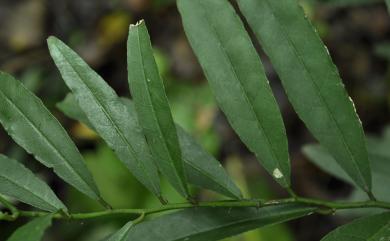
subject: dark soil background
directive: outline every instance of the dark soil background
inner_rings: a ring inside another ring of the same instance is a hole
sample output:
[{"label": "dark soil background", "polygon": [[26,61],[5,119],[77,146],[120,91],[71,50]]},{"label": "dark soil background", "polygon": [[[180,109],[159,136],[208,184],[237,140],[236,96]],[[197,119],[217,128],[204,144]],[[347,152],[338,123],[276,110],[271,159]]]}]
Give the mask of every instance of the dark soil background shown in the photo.
[{"label": "dark soil background", "polygon": [[[107,195],[115,207],[144,207],[157,205],[157,201],[140,186],[120,164],[100,139],[84,126],[67,118],[54,105],[64,98],[68,91],[48,54],[46,38],[51,35],[57,36],[73,48],[122,96],[129,95],[127,82],[126,45],[128,25],[144,18],[150,32],[160,70],[164,79],[175,119],[192,132],[208,150],[218,157],[248,197],[282,197],[287,195],[277,186],[240,141],[216,106],[198,63],[188,45],[174,1],[162,0],[0,0],[0,70],[11,73],[20,79],[39,96],[67,129],[85,156],[89,166],[102,190],[103,195]],[[390,30],[390,18],[384,3],[380,1],[360,1],[368,4],[334,4],[330,1],[301,0],[307,14],[317,28],[339,70],[348,91],[354,101],[366,132],[378,136],[389,122],[390,94],[389,90]],[[295,113],[288,101],[277,76],[260,47],[256,43],[282,111],[289,139],[292,164],[294,189],[302,195],[327,199],[346,199],[352,191],[351,186],[323,172],[308,161],[301,151],[303,145],[315,141]],[[286,240],[307,241],[319,240],[329,231],[355,217],[348,215],[324,216],[314,215],[288,224],[249,233],[228,240],[245,241],[282,241]],[[0,127],[0,153],[6,154],[24,163],[51,185],[56,192],[72,210],[81,211],[94,210],[100,208],[65,184],[16,145]],[[100,240],[123,224],[125,220],[99,220],[93,222],[77,223],[57,222],[47,235],[47,240],[66,241]],[[26,220],[21,220],[16,223],[0,222],[0,240],[4,240],[15,228]],[[210,199],[216,195],[203,191],[198,194],[199,199]],[[173,200],[179,199],[168,186]],[[29,209],[24,204],[17,204],[22,208]]]}]

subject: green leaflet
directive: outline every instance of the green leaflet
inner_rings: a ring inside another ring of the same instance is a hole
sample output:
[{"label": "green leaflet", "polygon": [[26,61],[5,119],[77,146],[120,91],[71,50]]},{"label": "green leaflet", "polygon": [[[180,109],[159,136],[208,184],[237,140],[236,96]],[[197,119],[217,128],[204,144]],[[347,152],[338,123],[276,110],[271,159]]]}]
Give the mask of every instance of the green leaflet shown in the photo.
[{"label": "green leaflet", "polygon": [[192,47],[199,60],[219,105],[227,117],[230,123],[241,139],[257,157],[268,172],[284,187],[290,187],[290,166],[286,134],[281,115],[264,72],[263,66],[241,21],[230,4],[227,0],[178,0],[178,7],[181,14],[185,31]]},{"label": "green leaflet", "polygon": [[153,220],[144,222],[136,225],[130,231],[127,240],[158,241],[210,241],[217,240],[232,236],[254,229],[268,225],[280,223],[301,217],[310,215],[316,208],[298,206],[296,205],[285,204],[282,205],[266,207],[258,209],[256,208],[195,208],[177,212],[159,217]]},{"label": "green leaflet", "polygon": [[106,241],[125,241],[130,230],[133,226],[133,222],[131,221],[126,224],[119,230],[109,237]]},{"label": "green leaflet", "polygon": [[159,176],[146,142],[141,130],[139,126],[135,125],[135,117],[130,115],[125,105],[123,105],[113,89],[72,50],[62,42],[54,37],[48,39],[49,50],[65,82],[74,94],[78,104],[86,115],[95,129],[115,152],[119,158],[128,168],[140,182],[144,184],[147,188],[160,198]]},{"label": "green leaflet", "polygon": [[46,229],[51,226],[52,220],[52,215],[47,215],[42,217],[36,218],[28,223],[18,228],[7,240],[8,241],[38,241],[42,240],[43,237]]},{"label": "green leaflet", "polygon": [[390,236],[390,212],[380,214],[361,218],[350,223],[340,227],[336,229],[324,237],[321,241],[385,241],[389,240]]},{"label": "green leaflet", "polygon": [[240,8],[270,59],[281,79],[287,94],[297,113],[320,143],[330,151],[340,165],[357,184],[368,193],[371,188],[371,174],[362,126],[352,102],[348,97],[336,68],[332,61],[328,52],[315,30],[305,16],[296,0],[237,0]]},{"label": "green leaflet", "polygon": [[[370,162],[372,173],[372,192],[378,200],[390,201],[390,190],[387,185],[382,185],[385,183],[390,183],[390,177],[387,172],[390,170],[390,152],[388,148],[390,140],[385,141],[381,140],[380,141],[375,138],[367,138],[367,143]],[[304,147],[303,150],[306,156],[316,165],[326,172],[335,176],[351,184],[355,183],[338,164],[334,158],[323,148],[319,145],[315,145],[311,144]],[[359,190],[356,190],[352,197],[364,197],[364,193]]]},{"label": "green leaflet", "polygon": [[67,209],[64,205],[53,192],[48,185],[38,178],[28,169],[18,162],[5,156],[0,154],[0,193],[14,198],[20,201],[49,212],[55,212],[59,210],[67,211]]},{"label": "green leaflet", "polygon": [[48,111],[39,98],[38,98],[10,75],[4,73],[0,73],[0,121],[10,136],[22,147],[27,151],[35,156],[36,159],[46,166],[52,168],[57,175],[83,193],[94,199],[99,200],[99,192],[90,173],[87,168],[81,155],[76,147],[66,132],[54,116]]},{"label": "green leaflet", "polygon": [[[242,198],[242,195],[240,191],[217,160],[207,152],[206,152],[202,146],[197,143],[195,139],[182,128],[176,124],[180,144],[184,161],[184,165],[189,183],[208,189],[215,191],[231,198],[238,199]],[[72,94],[68,94],[66,98],[61,103],[57,104],[58,108],[68,116],[71,118],[78,120],[91,127],[89,123],[88,119],[77,104]],[[137,117],[134,106],[131,100],[126,98],[121,98],[122,102],[126,105],[131,116]],[[135,119],[137,126],[138,120]]]},{"label": "green leaflet", "polygon": [[389,13],[390,13],[390,0],[385,0],[386,5]]},{"label": "green leaflet", "polygon": [[144,20],[135,25],[131,25],[129,29],[127,48],[128,74],[128,81],[136,109],[139,122],[142,127],[152,154],[159,169],[180,194],[186,197],[189,196],[185,172],[178,139],[176,129],[165,92],[163,83],[161,78],[154,58],[149,35]]}]

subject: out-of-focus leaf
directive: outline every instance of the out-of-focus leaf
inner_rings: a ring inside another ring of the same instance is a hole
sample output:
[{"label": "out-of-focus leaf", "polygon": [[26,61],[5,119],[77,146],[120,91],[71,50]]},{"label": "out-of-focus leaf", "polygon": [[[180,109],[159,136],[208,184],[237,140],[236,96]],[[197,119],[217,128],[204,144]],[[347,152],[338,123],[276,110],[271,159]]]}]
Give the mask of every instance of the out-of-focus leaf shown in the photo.
[{"label": "out-of-focus leaf", "polygon": [[46,229],[51,226],[52,220],[52,215],[48,215],[41,217],[37,218],[22,226],[17,229],[7,240],[8,241],[41,241],[44,235]]},{"label": "out-of-focus leaf", "polygon": [[372,216],[361,218],[350,223],[340,227],[336,229],[324,237],[321,241],[385,241],[389,240],[390,234],[390,212],[384,213]]},{"label": "out-of-focus leaf", "polygon": [[57,197],[47,184],[35,176],[32,172],[17,161],[0,154],[0,193],[15,198],[20,201],[41,209],[52,212],[55,212],[59,210],[67,211],[67,209],[61,201]]},{"label": "out-of-focus leaf", "polygon": [[[334,6],[338,6],[342,7],[353,6],[365,5],[379,3],[377,2],[381,2],[384,0],[309,0],[312,2],[328,4]],[[385,0],[387,1],[389,0]]]},{"label": "out-of-focus leaf", "polygon": [[[390,61],[390,42],[386,42],[384,43],[378,44],[375,48],[375,53],[379,56],[386,59],[386,60]],[[390,2],[389,5],[390,7]]]},{"label": "out-of-focus leaf", "polygon": [[140,126],[142,127],[152,154],[159,169],[181,195],[187,197],[189,196],[185,171],[175,125],[173,120],[162,80],[158,71],[154,57],[149,35],[144,21],[141,20],[138,24],[130,26],[127,47],[128,76],[128,80]]},{"label": "out-of-focus leaf", "polygon": [[113,89],[94,71],[72,50],[62,42],[54,37],[48,39],[49,50],[65,82],[74,94],[77,102],[94,128],[115,152],[137,179],[147,187],[152,192],[160,198],[159,178],[156,167],[151,156],[145,139],[139,126],[135,125],[134,116],[131,116],[126,107],[120,100]]},{"label": "out-of-focus leaf", "polygon": [[[232,198],[238,199],[242,197],[240,190],[237,187],[217,160],[207,152],[196,142],[192,136],[187,133],[180,126],[176,125],[178,132],[179,141],[182,150],[184,165],[187,171],[187,176],[189,183],[208,189],[212,190]],[[78,120],[90,126],[89,121],[74,99],[73,95],[69,94],[61,104],[58,104],[59,109],[72,119]],[[125,98],[121,98],[122,103],[126,105],[131,116],[136,116],[135,108],[131,100]],[[137,119],[134,120],[138,123]]]},{"label": "out-of-focus leaf", "polygon": [[287,94],[295,110],[311,132],[319,141],[335,158],[340,165],[359,186],[368,193],[371,189],[371,174],[364,134],[362,126],[353,104],[345,90],[336,67],[333,63],[327,50],[320,38],[296,0],[237,0],[240,8],[270,59],[281,79]]},{"label": "out-of-focus leaf", "polygon": [[162,241],[182,241],[186,240],[197,241],[209,241],[218,240],[245,232],[254,229],[268,225],[280,223],[301,217],[310,215],[316,208],[286,204],[282,205],[260,208],[195,208],[177,212],[159,217],[153,220],[144,222],[136,225],[130,231],[127,240],[132,240],[153,241],[157,240]]},{"label": "out-of-focus leaf", "polygon": [[[372,170],[372,192],[378,199],[383,200],[390,201],[390,189],[383,183],[390,183],[390,177],[387,172],[390,168],[390,152],[389,150],[390,140],[380,140],[370,137],[372,138],[367,138],[368,151],[370,159],[370,163]],[[352,180],[329,153],[319,145],[313,144],[309,145],[306,145],[303,149],[304,154],[316,165],[326,172],[337,177],[338,178],[354,185]],[[352,197],[364,197],[363,193],[359,190],[356,190]]]},{"label": "out-of-focus leaf", "polygon": [[389,13],[390,13],[390,0],[385,0],[386,5]]},{"label": "out-of-focus leaf", "polygon": [[0,121],[10,136],[22,147],[30,153],[34,155],[36,159],[46,166],[52,168],[57,175],[83,193],[94,199],[99,200],[99,192],[90,173],[84,164],[84,160],[73,142],[58,121],[47,109],[43,104],[40,99],[28,90],[18,81],[8,74],[0,73]]},{"label": "out-of-focus leaf", "polygon": [[178,7],[182,17],[184,28],[190,43],[203,69],[219,105],[227,117],[230,123],[242,140],[257,157],[268,172],[284,187],[290,186],[290,164],[285,130],[279,109],[274,98],[262,65],[250,38],[243,25],[233,8],[227,0],[178,0]]},{"label": "out-of-focus leaf", "polygon": [[133,223],[134,222],[130,221],[119,230],[116,232],[105,241],[123,241],[127,240],[127,236],[130,230],[133,226]]}]

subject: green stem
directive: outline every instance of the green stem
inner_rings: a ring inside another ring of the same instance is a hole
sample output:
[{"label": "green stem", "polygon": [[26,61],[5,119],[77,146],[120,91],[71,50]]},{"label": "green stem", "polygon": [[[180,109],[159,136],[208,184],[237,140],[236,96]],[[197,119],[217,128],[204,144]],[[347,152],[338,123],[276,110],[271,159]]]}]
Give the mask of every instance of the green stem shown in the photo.
[{"label": "green stem", "polygon": [[[68,217],[60,213],[54,215],[55,219],[83,220],[99,218],[108,218],[124,216],[129,217],[140,216],[136,220],[141,221],[144,216],[173,210],[184,209],[198,207],[255,207],[260,208],[262,207],[279,205],[288,203],[305,205],[318,207],[321,214],[328,214],[338,210],[364,208],[381,208],[390,210],[390,203],[378,201],[348,202],[337,202],[298,197],[291,198],[266,201],[257,199],[253,200],[231,200],[207,202],[200,202],[196,205],[189,203],[185,203],[169,204],[158,208],[148,209],[116,209],[87,213],[79,213],[69,214]],[[18,211],[18,217],[37,217],[47,215],[47,212],[31,211]],[[8,220],[11,216],[3,213],[0,217],[0,220]]]},{"label": "green stem", "polygon": [[[4,205],[11,213],[13,215],[8,215],[8,218],[12,219],[11,221],[16,219],[17,218],[19,214],[19,210],[6,199],[2,196],[0,194],[0,203]],[[1,213],[3,215],[0,215],[0,221],[2,216],[3,217],[7,216],[7,214]]]}]

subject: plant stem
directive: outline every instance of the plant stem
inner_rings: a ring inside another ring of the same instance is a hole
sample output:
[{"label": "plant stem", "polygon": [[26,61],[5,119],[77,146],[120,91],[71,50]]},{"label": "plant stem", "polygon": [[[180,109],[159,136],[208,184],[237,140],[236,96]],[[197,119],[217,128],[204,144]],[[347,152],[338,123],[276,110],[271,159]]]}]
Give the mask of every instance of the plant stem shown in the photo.
[{"label": "plant stem", "polygon": [[[54,218],[68,220],[83,220],[101,218],[108,218],[124,216],[127,217],[133,217],[138,216],[138,220],[142,220],[144,216],[167,211],[190,208],[221,207],[255,207],[259,208],[269,206],[274,206],[289,203],[318,207],[321,214],[328,214],[338,210],[346,209],[369,208],[381,208],[390,210],[390,202],[372,201],[372,200],[360,202],[337,202],[298,197],[289,198],[267,201],[257,199],[249,200],[229,200],[206,202],[200,202],[196,205],[189,203],[185,203],[169,204],[158,208],[148,209],[116,209],[87,213],[79,213],[69,214],[68,217],[60,213],[54,214]],[[18,211],[18,217],[37,217],[47,215],[47,212],[33,211]],[[11,221],[15,219],[9,219],[13,216],[2,213],[0,216],[0,220],[9,220]]]},{"label": "plant stem", "polygon": [[6,215],[8,214],[1,213],[0,218],[1,221],[1,217],[10,219],[12,219],[8,221],[10,221],[14,220],[18,217],[19,213],[19,210],[6,199],[2,196],[0,194],[0,203],[4,205],[11,213],[11,215]]}]

